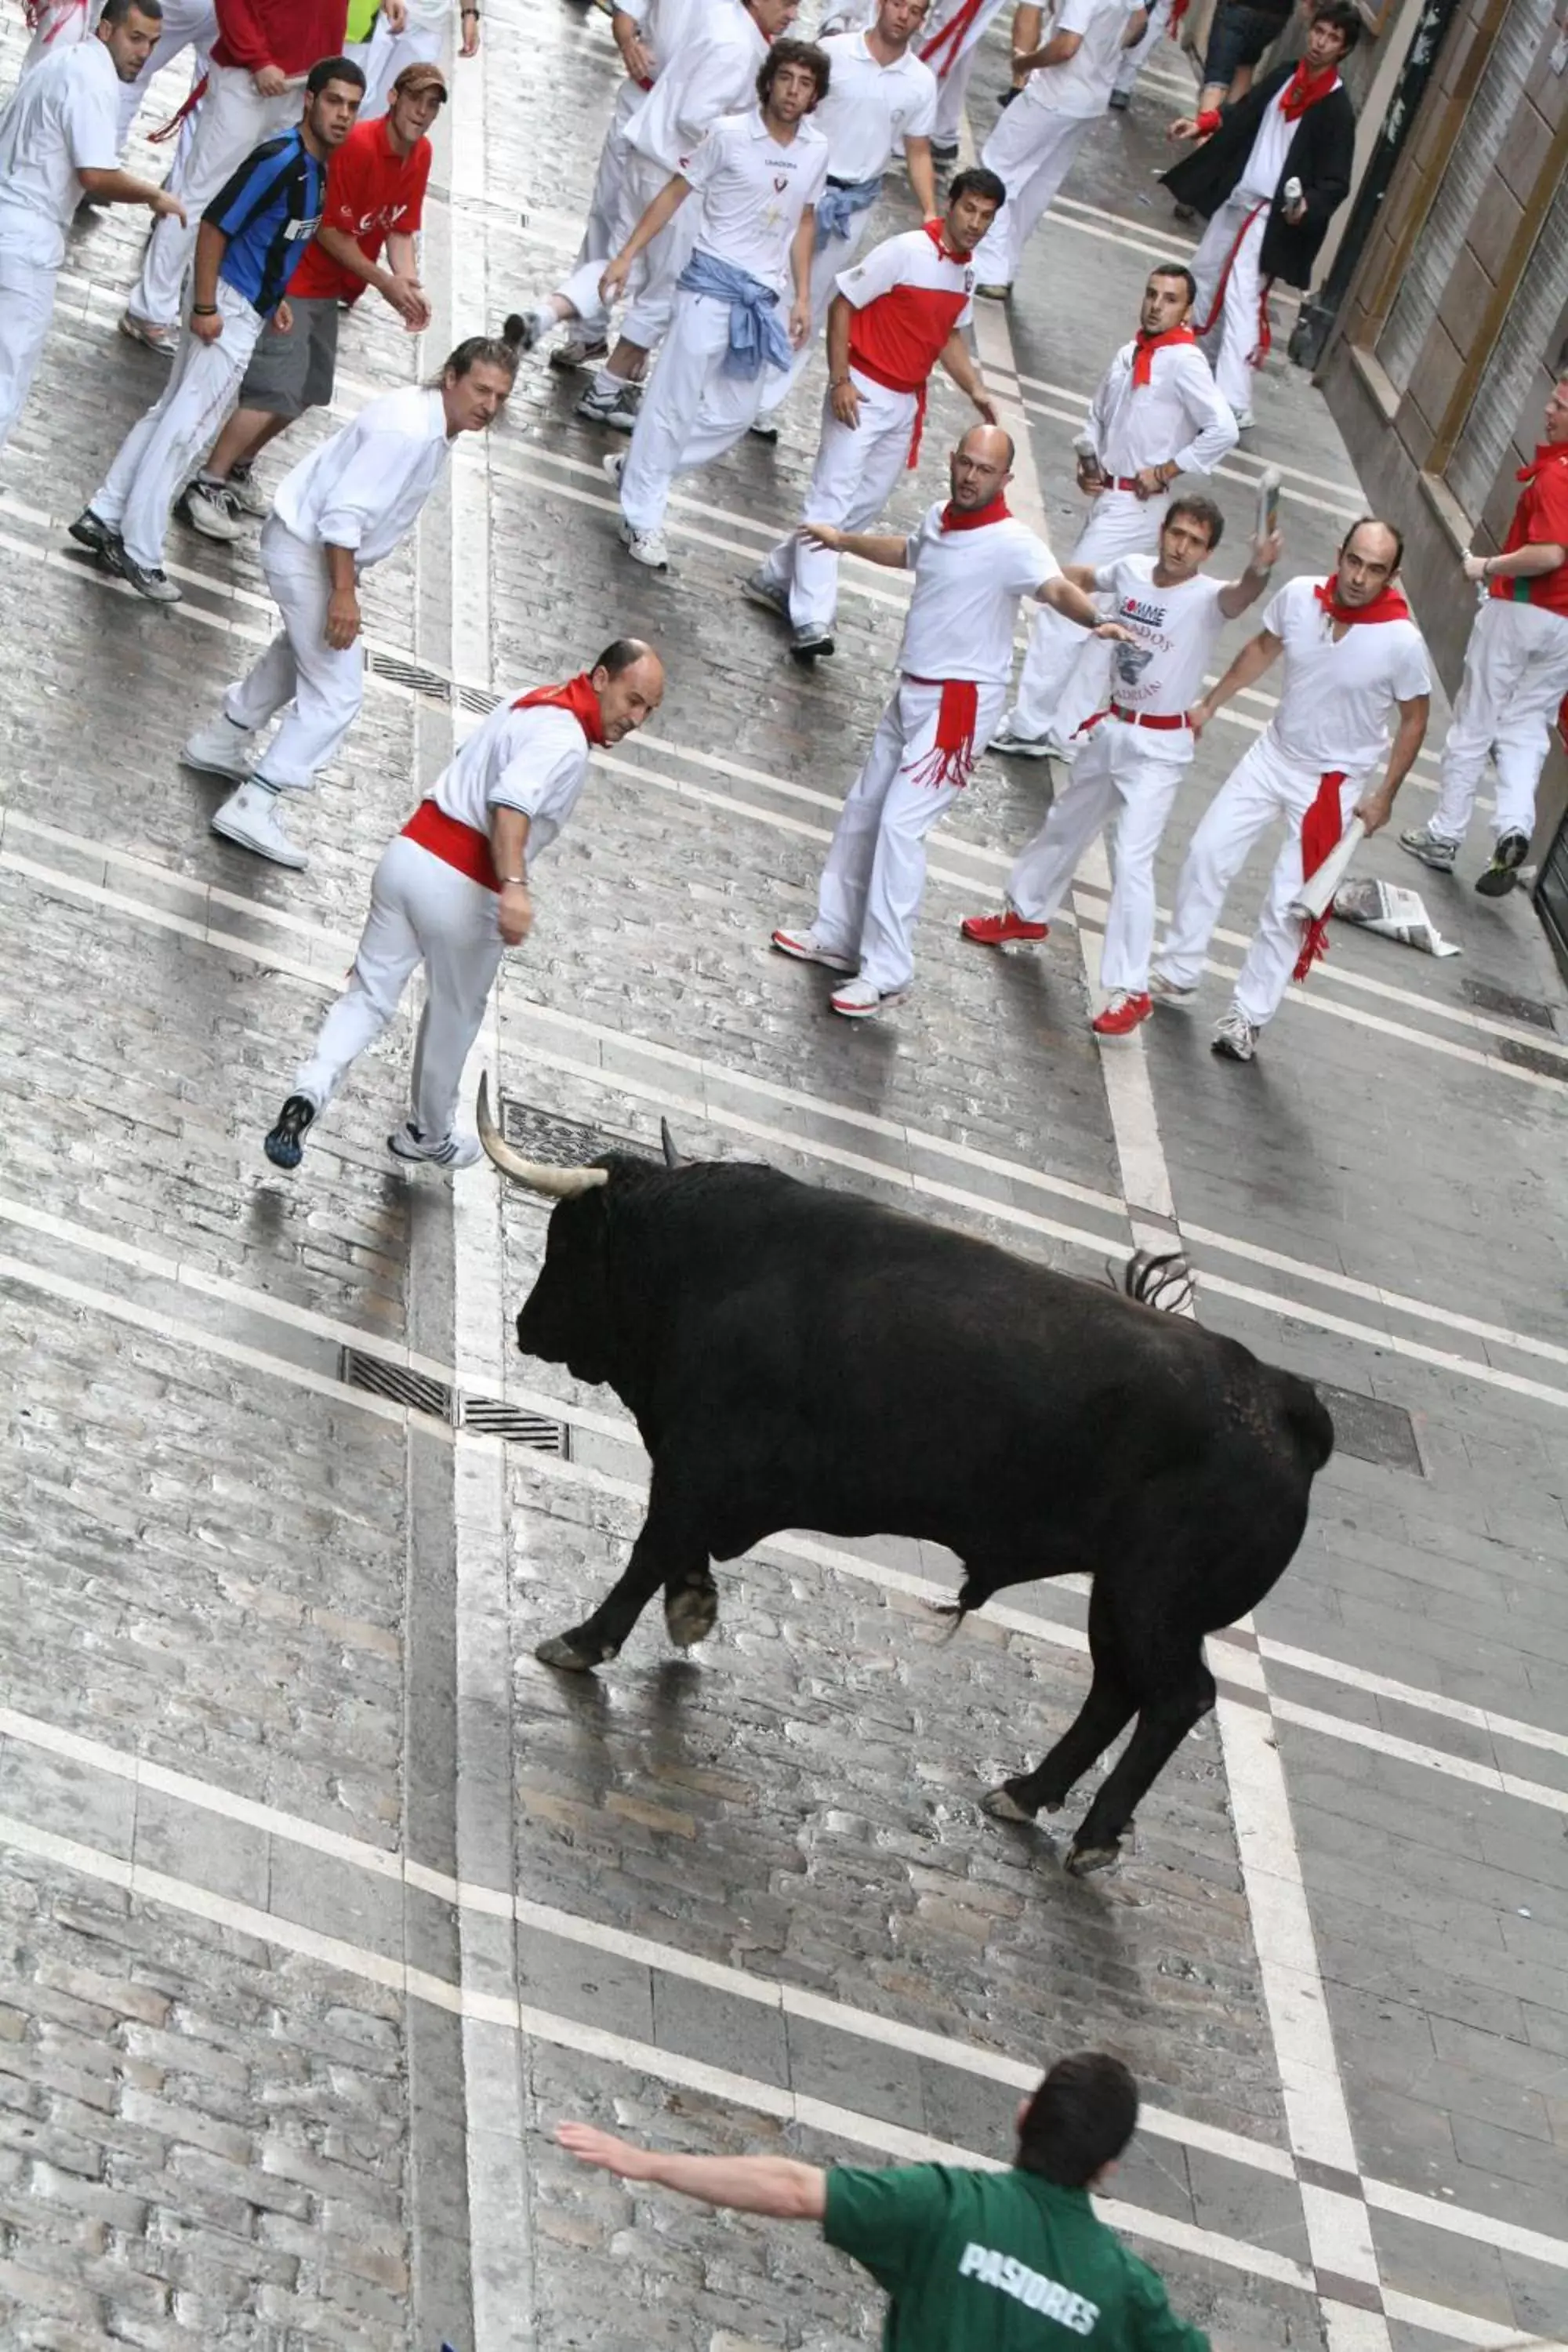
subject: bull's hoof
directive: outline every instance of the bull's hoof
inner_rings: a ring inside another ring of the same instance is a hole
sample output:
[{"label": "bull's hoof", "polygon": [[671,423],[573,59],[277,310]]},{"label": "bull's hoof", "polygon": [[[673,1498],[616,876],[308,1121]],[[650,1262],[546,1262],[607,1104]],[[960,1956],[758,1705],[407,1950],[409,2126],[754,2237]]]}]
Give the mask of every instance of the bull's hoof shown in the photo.
[{"label": "bull's hoof", "polygon": [[1121,1849],[1120,1839],[1107,1844],[1095,1846],[1073,1845],[1066,1858],[1065,1867],[1069,1874],[1080,1877],[1114,1865],[1121,1858]]},{"label": "bull's hoof", "polygon": [[575,1673],[589,1673],[607,1656],[614,1656],[614,1652],[601,1651],[594,1656],[578,1647],[570,1633],[548,1638],[537,1645],[534,1654],[536,1659],[551,1667]]},{"label": "bull's hoof", "polygon": [[716,1585],[710,1580],[700,1583],[685,1583],[666,1593],[664,1606],[667,1630],[671,1641],[679,1647],[689,1648],[701,1643],[712,1631],[719,1614],[719,1594]]},{"label": "bull's hoof", "polygon": [[1018,1802],[1010,1790],[1008,1784],[1004,1784],[991,1791],[983,1799],[983,1809],[994,1817],[1016,1822],[1027,1822],[1035,1820],[1034,1811]]}]

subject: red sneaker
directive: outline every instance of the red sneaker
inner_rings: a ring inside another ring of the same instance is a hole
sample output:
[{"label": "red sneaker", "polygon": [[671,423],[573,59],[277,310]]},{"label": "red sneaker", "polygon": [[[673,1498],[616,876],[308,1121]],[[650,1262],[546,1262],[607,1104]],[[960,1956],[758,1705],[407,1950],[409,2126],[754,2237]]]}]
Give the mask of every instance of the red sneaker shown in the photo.
[{"label": "red sneaker", "polygon": [[961,923],[961,935],[971,942],[994,947],[1018,941],[1040,942],[1048,937],[1050,928],[1047,924],[1029,921],[1009,908],[1000,913],[965,918]]},{"label": "red sneaker", "polygon": [[1091,1022],[1091,1030],[1100,1036],[1124,1037],[1151,1016],[1152,1006],[1150,994],[1117,991],[1112,993],[1105,1007]]}]

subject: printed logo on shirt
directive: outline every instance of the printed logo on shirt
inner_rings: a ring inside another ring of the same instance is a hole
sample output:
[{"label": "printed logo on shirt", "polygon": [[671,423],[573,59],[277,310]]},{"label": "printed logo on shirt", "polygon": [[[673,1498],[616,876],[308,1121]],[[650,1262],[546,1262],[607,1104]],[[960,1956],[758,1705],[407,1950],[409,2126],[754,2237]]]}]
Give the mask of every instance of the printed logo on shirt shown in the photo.
[{"label": "printed logo on shirt", "polygon": [[409,208],[405,203],[388,203],[363,215],[348,220],[341,219],[334,225],[354,238],[359,239],[376,228],[391,231]]},{"label": "printed logo on shirt", "polygon": [[773,183],[775,192],[782,194],[787,191],[790,184],[788,175],[781,176],[775,175]]},{"label": "printed logo on shirt", "polygon": [[1082,2336],[1092,2333],[1100,2308],[1016,2259],[972,2242],[967,2242],[958,2266],[960,2277],[972,2277],[1013,2297],[1029,2309],[1038,2311]]},{"label": "printed logo on shirt", "polygon": [[314,216],[289,222],[284,227],[282,234],[286,242],[307,241],[312,239],[321,225],[321,215],[318,215]]}]

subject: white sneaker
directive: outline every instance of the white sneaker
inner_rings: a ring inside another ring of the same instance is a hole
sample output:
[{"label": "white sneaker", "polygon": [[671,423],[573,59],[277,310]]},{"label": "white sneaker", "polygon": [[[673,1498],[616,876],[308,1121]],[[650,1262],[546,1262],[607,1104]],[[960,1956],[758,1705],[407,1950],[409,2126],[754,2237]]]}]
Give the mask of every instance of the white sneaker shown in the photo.
[{"label": "white sneaker", "polygon": [[1434,871],[1451,874],[1454,870],[1459,844],[1436,835],[1428,824],[1401,832],[1398,837],[1403,848]]},{"label": "white sneaker", "polygon": [[789,594],[786,589],[769,579],[765,572],[759,569],[742,580],[741,593],[747,601],[788,623],[790,618]]},{"label": "white sneaker", "polygon": [[1243,1063],[1249,1062],[1254,1056],[1258,1030],[1233,1002],[1216,1025],[1211,1042],[1211,1051],[1222,1057]]},{"label": "white sneaker", "polygon": [[870,982],[859,976],[847,981],[830,996],[831,1009],[843,1017],[853,1019],[874,1017],[883,1009],[901,1002],[907,991],[902,989],[882,992]]},{"label": "white sneaker", "polygon": [[613,451],[605,454],[601,460],[602,470],[618,491],[627,454],[623,451]]},{"label": "white sneaker", "polygon": [[413,1121],[405,1121],[387,1138],[387,1149],[403,1160],[431,1163],[447,1169],[466,1168],[477,1162],[482,1154],[479,1136],[450,1133],[439,1139],[427,1138]]},{"label": "white sneaker", "polygon": [[569,371],[603,366],[608,356],[608,346],[604,337],[589,335],[579,331],[556,345],[549,354],[549,364],[557,370]]},{"label": "white sneaker", "polygon": [[668,569],[668,550],[664,533],[660,530],[640,531],[623,519],[620,530],[621,542],[633,560],[649,570],[663,572]]},{"label": "white sneaker", "polygon": [[183,764],[198,772],[244,782],[249,778],[254,748],[248,731],[235,725],[222,713],[213,723],[195,731],[185,742],[180,757]]},{"label": "white sneaker", "polygon": [[1250,406],[1239,409],[1233,409],[1233,416],[1239,431],[1245,431],[1252,428],[1255,423],[1255,415]]},{"label": "white sneaker", "polygon": [[211,829],[223,837],[287,868],[301,871],[308,864],[307,856],[291,843],[283,826],[276,794],[253,779],[241,782],[238,791],[221,805],[210,820]]},{"label": "white sneaker", "polygon": [[857,969],[856,960],[826,947],[812,929],[795,935],[780,928],[771,934],[771,945],[780,952],[795,960],[816,963],[840,974],[853,974]]},{"label": "white sneaker", "polygon": [[640,385],[628,381],[620,383],[611,393],[599,390],[595,382],[574,404],[574,414],[585,421],[628,433],[635,429],[640,404]]},{"label": "white sneaker", "polygon": [[272,509],[271,494],[255,479],[252,466],[237,466],[231,471],[227,482],[231,504],[246,516],[262,520],[270,516]]},{"label": "white sneaker", "polygon": [[1017,733],[1005,722],[998,732],[991,738],[985,748],[988,751],[1006,757],[1030,759],[1044,759],[1053,755],[1053,739],[1047,737],[1028,737]]},{"label": "white sneaker", "polygon": [[1171,979],[1156,969],[1150,974],[1149,993],[1155,1002],[1173,1006],[1186,1006],[1194,1001],[1197,993],[1197,986],[1180,983]]},{"label": "white sneaker", "polygon": [[200,534],[217,541],[232,543],[243,538],[243,525],[226,482],[204,482],[199,478],[189,484],[176,509]]}]

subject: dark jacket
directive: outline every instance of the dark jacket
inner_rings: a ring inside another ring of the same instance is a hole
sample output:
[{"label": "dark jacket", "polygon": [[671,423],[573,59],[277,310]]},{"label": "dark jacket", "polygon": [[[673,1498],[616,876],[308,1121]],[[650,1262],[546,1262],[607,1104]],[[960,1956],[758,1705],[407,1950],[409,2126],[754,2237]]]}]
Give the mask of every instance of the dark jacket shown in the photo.
[{"label": "dark jacket", "polygon": [[[1264,275],[1301,289],[1310,286],[1312,268],[1332,215],[1350,193],[1354,163],[1355,116],[1342,84],[1312,107],[1298,121],[1265,230],[1259,262]],[[1221,125],[1213,136],[1161,177],[1177,201],[1209,217],[1224,205],[1240,180],[1267,108],[1294,73],[1293,62],[1275,68],[1236,105],[1224,110]],[[1307,209],[1305,219],[1294,226],[1285,219],[1279,191],[1291,177],[1300,180]]]}]

